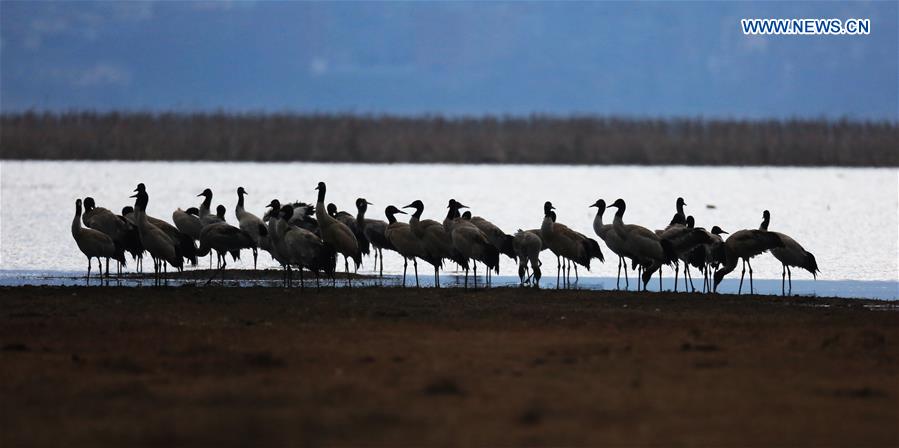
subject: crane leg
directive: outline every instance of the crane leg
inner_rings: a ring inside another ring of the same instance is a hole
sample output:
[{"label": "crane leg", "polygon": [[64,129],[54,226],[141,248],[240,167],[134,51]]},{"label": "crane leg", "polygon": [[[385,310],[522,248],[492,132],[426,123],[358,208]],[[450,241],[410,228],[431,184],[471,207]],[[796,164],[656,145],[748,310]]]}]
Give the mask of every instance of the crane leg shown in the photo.
[{"label": "crane leg", "polygon": [[557,289],[559,289],[560,285],[561,265],[561,260],[558,255],[557,258]]},{"label": "crane leg", "polygon": [[254,270],[258,269],[257,268],[258,251],[256,247],[253,247],[252,250],[253,257],[254,263]]},{"label": "crane leg", "polygon": [[87,279],[89,281],[91,269],[92,267],[92,261],[90,257],[88,257],[88,262]]},{"label": "crane leg", "polygon": [[753,271],[751,265],[751,261],[747,260],[747,263],[749,267],[750,285],[750,294],[754,294],[753,277]]},{"label": "crane leg", "polygon": [[[689,283],[691,292],[695,292],[697,290],[696,289],[693,283],[692,276],[689,269],[689,264],[685,264],[685,272],[686,276],[689,280]],[[685,292],[687,288],[685,284]]]},{"label": "crane leg", "polygon": [[786,265],[782,263],[782,296],[786,295],[785,285],[786,279]]},{"label": "crane leg", "polygon": [[704,263],[703,264],[702,268],[703,278],[703,287],[702,292],[704,293],[708,292],[708,264]]},{"label": "crane leg", "polygon": [[439,278],[439,270],[438,266],[434,266],[434,273],[435,277],[434,278],[435,284],[435,288],[439,288],[440,287]]},{"label": "crane leg", "polygon": [[345,265],[345,276],[346,274],[347,285],[350,286],[350,279],[348,267],[348,259],[346,255],[344,255]]},{"label": "crane leg", "polygon": [[416,288],[418,288],[420,287],[419,282],[419,280],[417,268],[417,259],[414,259],[413,257],[413,261],[415,276],[416,284]]},{"label": "crane leg", "polygon": [[524,287],[525,285],[525,268],[526,266],[521,264],[520,260],[519,262],[518,275],[519,275],[520,283],[520,287]]},{"label": "crane leg", "polygon": [[747,260],[743,259],[741,277],[739,286],[738,291],[738,295],[741,294],[741,291],[744,278],[746,270],[746,261]]},{"label": "crane leg", "polygon": [[620,289],[621,266],[621,258],[619,255],[618,264],[618,270],[616,280],[616,290]]},{"label": "crane leg", "polygon": [[577,284],[579,281],[578,270],[577,265],[575,262],[574,267],[575,271],[576,279],[575,283]]},{"label": "crane leg", "polygon": [[[675,264],[674,267],[674,292],[677,292],[677,276],[679,270],[680,272],[680,264]],[[663,268],[659,268],[660,272]],[[661,288],[661,285],[658,287]],[[658,290],[661,291],[661,289]]]},{"label": "crane leg", "polygon": [[381,250],[379,247],[378,252],[380,256],[380,266],[379,277],[383,278],[383,255],[382,248]]},{"label": "crane leg", "polygon": [[474,275],[473,277],[474,283],[474,288],[476,291],[477,287],[477,278],[478,280],[477,273],[477,262],[473,260],[472,259]]},{"label": "crane leg", "polygon": [[789,287],[789,294],[792,295],[791,273],[791,270],[789,266],[786,267],[787,270]]},{"label": "crane leg", "polygon": [[[659,291],[662,292],[662,266],[660,265],[658,269],[659,277]],[[676,282],[675,280],[675,284],[676,286]]]},{"label": "crane leg", "polygon": [[407,273],[408,259],[404,257],[404,262],[403,281],[403,287],[407,286],[406,285],[406,277]]}]

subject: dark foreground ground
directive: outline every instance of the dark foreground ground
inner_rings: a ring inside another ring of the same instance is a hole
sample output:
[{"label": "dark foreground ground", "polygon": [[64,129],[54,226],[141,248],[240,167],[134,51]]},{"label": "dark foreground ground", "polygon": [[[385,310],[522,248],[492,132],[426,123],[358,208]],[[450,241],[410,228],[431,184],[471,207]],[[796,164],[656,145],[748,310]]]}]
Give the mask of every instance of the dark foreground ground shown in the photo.
[{"label": "dark foreground ground", "polygon": [[899,312],[870,310],[884,303],[855,300],[800,299],[504,289],[474,292],[371,288],[288,291],[278,288],[20,288],[0,289],[0,446],[43,445],[413,445],[898,446],[899,442]]}]

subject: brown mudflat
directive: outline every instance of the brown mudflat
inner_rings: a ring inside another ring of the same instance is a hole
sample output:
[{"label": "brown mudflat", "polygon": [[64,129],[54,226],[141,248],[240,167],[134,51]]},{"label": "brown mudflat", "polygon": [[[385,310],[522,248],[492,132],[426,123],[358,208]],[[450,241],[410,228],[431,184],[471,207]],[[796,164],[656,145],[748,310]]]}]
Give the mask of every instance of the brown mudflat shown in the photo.
[{"label": "brown mudflat", "polygon": [[859,300],[813,299],[502,289],[475,292],[378,288],[299,290],[272,288],[77,288],[21,287],[0,290],[0,446],[33,445],[120,446],[141,445],[369,445],[888,446],[899,446],[899,312],[869,309],[886,303]]}]

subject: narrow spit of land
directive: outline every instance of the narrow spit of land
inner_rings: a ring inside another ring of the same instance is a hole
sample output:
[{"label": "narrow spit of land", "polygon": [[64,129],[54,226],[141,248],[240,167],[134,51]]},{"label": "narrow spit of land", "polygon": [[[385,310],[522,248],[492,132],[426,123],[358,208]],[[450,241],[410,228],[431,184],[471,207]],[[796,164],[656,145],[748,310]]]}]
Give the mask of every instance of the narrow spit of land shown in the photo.
[{"label": "narrow spit of land", "polygon": [[0,289],[0,359],[1,445],[290,445],[511,445],[896,446],[899,442],[899,312],[874,310],[886,303],[860,300],[685,295],[502,288],[478,291],[382,288],[287,290],[278,288],[98,288],[17,287]]}]

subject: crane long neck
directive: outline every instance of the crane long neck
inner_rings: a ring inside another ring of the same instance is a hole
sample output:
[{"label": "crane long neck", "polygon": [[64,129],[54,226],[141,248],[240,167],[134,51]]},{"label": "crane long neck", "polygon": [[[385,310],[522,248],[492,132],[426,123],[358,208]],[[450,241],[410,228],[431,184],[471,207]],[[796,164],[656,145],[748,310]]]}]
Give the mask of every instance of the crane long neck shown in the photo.
[{"label": "crane long neck", "polygon": [[386,215],[389,225],[390,224],[398,222],[393,212],[387,212]]},{"label": "crane long neck", "polygon": [[357,218],[356,216],[357,225],[361,228],[365,227],[364,226],[365,216],[366,211],[364,207],[358,207],[357,212]]},{"label": "crane long neck", "polygon": [[765,217],[764,217],[762,222],[760,225],[759,229],[762,230],[768,230],[769,222],[770,222],[770,218],[771,217],[767,216]]},{"label": "crane long neck", "polygon": [[326,191],[325,188],[321,188],[318,190],[317,199],[317,205],[325,206],[324,205]]},{"label": "crane long neck", "polygon": [[603,222],[603,217],[605,209],[597,207],[597,212],[594,219],[594,224],[593,222],[594,229],[599,229],[604,225]]},{"label": "crane long neck", "polygon": [[76,211],[73,220],[72,224],[71,229],[73,236],[77,235],[81,228],[81,220],[82,210],[80,205],[76,205]]},{"label": "crane long neck", "polygon": [[201,210],[205,210],[204,209],[208,212],[210,210],[212,198],[212,194],[204,196],[204,199],[201,205]]},{"label": "crane long neck", "polygon": [[244,209],[244,196],[243,192],[238,192],[238,198],[237,209]]},{"label": "crane long neck", "polygon": [[616,231],[621,231],[624,229],[623,216],[627,207],[621,204],[616,212],[613,221],[613,227],[617,229]]}]

